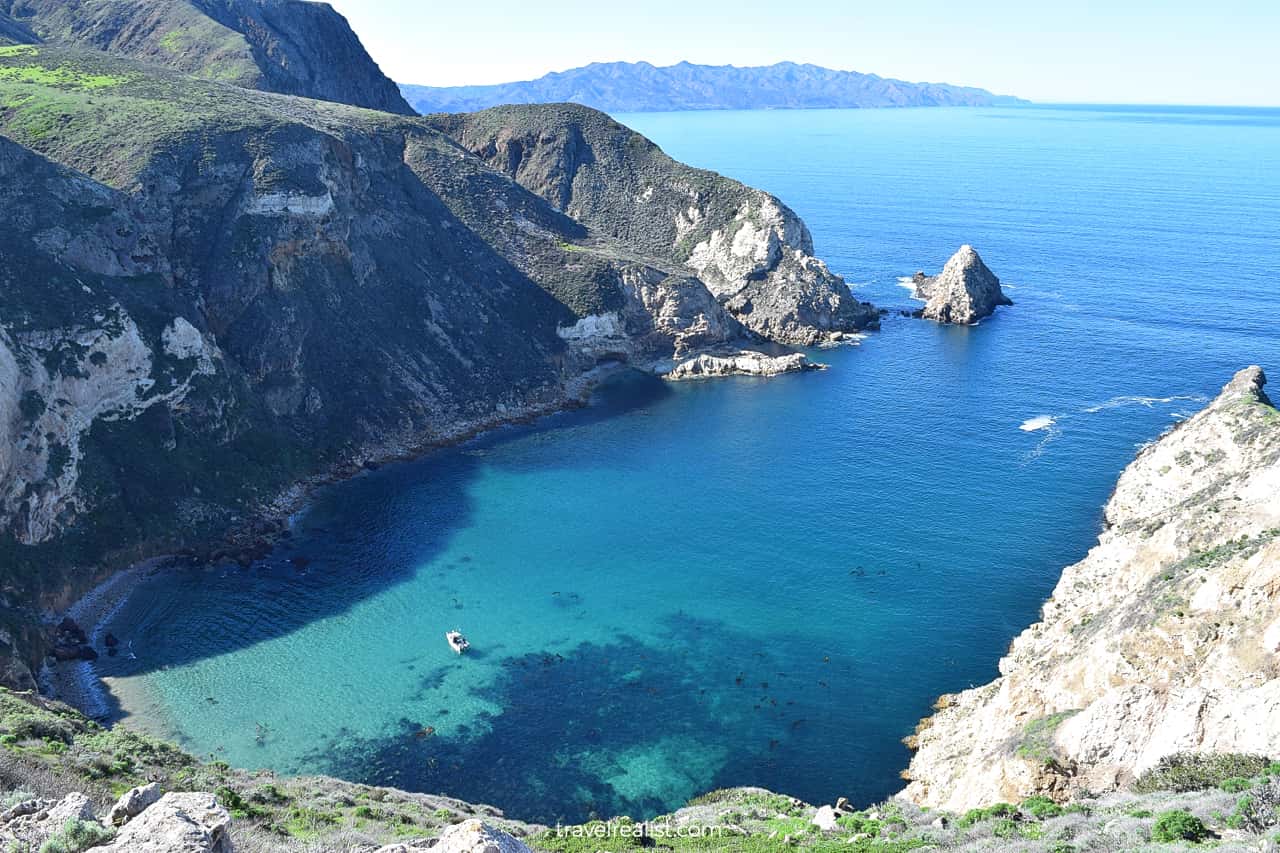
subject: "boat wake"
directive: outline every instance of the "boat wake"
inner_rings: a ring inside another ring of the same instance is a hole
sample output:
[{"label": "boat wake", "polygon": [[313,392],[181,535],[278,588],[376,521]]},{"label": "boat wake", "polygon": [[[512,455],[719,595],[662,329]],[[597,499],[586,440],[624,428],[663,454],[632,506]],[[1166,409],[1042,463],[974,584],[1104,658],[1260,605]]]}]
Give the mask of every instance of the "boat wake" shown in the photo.
[{"label": "boat wake", "polygon": [[1094,413],[1111,409],[1134,405],[1141,405],[1151,409],[1157,405],[1168,404],[1178,402],[1207,402],[1209,398],[1199,395],[1177,395],[1166,397],[1118,396],[1098,405],[1083,409],[1083,413]]},{"label": "boat wake", "polygon": [[[1098,413],[1130,406],[1142,406],[1147,408],[1191,402],[1202,403],[1207,402],[1208,398],[1202,395],[1176,395],[1165,397],[1157,397],[1124,395],[1114,397],[1102,403],[1081,408],[1073,412],[1055,415],[1041,415],[1027,419],[1020,424],[1019,429],[1026,433],[1042,432],[1043,436],[1038,443],[1024,454],[1023,464],[1027,464],[1043,455],[1048,446],[1062,434],[1061,422],[1084,415]],[[1187,412],[1179,410],[1170,414],[1176,420],[1183,420],[1191,415]]]}]

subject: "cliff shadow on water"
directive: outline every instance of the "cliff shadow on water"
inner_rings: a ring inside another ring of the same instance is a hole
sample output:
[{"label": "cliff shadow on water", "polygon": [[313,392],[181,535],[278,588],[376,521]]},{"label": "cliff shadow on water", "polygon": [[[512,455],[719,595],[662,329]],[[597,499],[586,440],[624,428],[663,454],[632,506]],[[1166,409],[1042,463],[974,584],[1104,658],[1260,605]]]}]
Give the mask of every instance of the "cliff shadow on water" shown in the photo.
[{"label": "cliff shadow on water", "polygon": [[[320,488],[288,531],[265,556],[244,567],[229,560],[208,563],[174,558],[148,573],[103,620],[99,632],[118,643],[94,665],[98,676],[109,679],[132,678],[224,655],[292,633],[314,622],[342,616],[369,598],[409,580],[443,554],[456,534],[471,523],[474,509],[467,490],[483,466],[511,461],[490,451],[503,444],[542,432],[600,422],[657,403],[671,393],[666,382],[625,368],[605,378],[585,408],[548,415],[535,423],[503,426],[455,447],[440,449],[413,460],[375,467],[352,479]],[[451,597],[448,573],[466,571],[471,557],[465,556],[435,566],[442,601]],[[521,457],[521,464],[573,465],[571,456]],[[105,696],[107,718],[118,721],[126,716],[115,696]],[[251,613],[227,607],[228,600],[251,605]],[[453,597],[456,610],[466,606]]]}]

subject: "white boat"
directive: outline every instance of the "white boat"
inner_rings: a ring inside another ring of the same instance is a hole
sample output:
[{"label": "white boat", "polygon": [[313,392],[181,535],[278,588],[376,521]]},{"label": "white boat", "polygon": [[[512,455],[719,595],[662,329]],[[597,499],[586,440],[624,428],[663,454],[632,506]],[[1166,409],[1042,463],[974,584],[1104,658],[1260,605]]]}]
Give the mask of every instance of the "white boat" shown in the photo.
[{"label": "white boat", "polygon": [[461,632],[455,630],[446,633],[446,639],[450,647],[459,655],[470,648],[470,642],[465,638]]}]

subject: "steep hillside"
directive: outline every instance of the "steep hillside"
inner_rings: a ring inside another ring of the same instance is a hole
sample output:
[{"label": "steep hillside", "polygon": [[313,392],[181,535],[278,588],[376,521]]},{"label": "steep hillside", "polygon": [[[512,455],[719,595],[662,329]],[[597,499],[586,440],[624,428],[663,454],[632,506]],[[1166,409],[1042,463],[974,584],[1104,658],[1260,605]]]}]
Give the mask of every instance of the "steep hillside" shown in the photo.
[{"label": "steep hillside", "polygon": [[6,45],[35,43],[39,40],[30,29],[20,22],[15,20],[7,14],[0,12],[0,46]]},{"label": "steep hillside", "polygon": [[735,317],[747,328],[771,340],[807,345],[828,342],[879,323],[875,308],[854,298],[844,281],[815,257],[811,234],[798,216],[775,197],[708,171],[695,169],[672,160],[653,143],[595,110],[569,104],[499,107],[470,115],[433,115],[427,120],[484,160],[570,216],[596,230],[678,264],[697,274]]},{"label": "steep hillside", "polygon": [[1172,753],[1270,753],[1280,741],[1280,415],[1263,392],[1265,377],[1257,367],[1240,372],[1209,407],[1143,450],[1123,474],[1105,510],[1106,529],[1086,559],[1066,569],[1040,620],[1017,638],[1000,664],[1001,677],[990,684],[942,698],[937,713],[918,730],[905,796],[921,805],[957,809],[1044,793],[1059,799],[1126,786]]},{"label": "steep hillside", "polygon": [[995,95],[983,89],[938,83],[913,83],[861,73],[786,62],[764,67],[710,66],[685,62],[660,68],[646,62],[598,63],[546,75],[536,80],[489,85],[438,87],[407,85],[401,87],[408,101],[421,112],[470,112],[506,104],[573,102],[609,112],[742,109],[855,108],[921,106],[982,106],[1019,102],[1016,98]]},{"label": "steep hillside", "polygon": [[[259,89],[355,105],[401,114],[414,114],[395,86],[377,67],[345,20],[327,4],[300,0],[0,0],[0,11],[36,33],[45,41],[71,47],[89,47],[162,65],[203,78]],[[4,22],[0,17],[0,35],[4,35]]]}]

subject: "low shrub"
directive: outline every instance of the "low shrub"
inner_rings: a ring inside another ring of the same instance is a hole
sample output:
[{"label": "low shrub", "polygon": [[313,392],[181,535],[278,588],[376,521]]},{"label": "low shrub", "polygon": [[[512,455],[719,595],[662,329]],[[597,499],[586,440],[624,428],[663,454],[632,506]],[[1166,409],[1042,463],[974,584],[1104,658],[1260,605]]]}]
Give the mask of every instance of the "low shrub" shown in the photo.
[{"label": "low shrub", "polygon": [[39,853],[77,853],[108,843],[115,835],[114,830],[92,821],[71,818],[50,838],[43,843],[39,849]]},{"label": "low shrub", "polygon": [[1156,766],[1142,775],[1133,786],[1134,792],[1147,793],[1159,791],[1187,792],[1212,789],[1220,786],[1228,780],[1243,778],[1247,779],[1264,774],[1270,765],[1269,760],[1264,756],[1232,753],[1207,754],[1203,753],[1178,753],[1163,757]]},{"label": "low shrub", "polygon": [[998,803],[988,807],[971,809],[957,820],[956,825],[961,828],[967,828],[980,822],[996,818],[1010,818],[1017,814],[1017,807],[1007,803]]},{"label": "low shrub", "polygon": [[998,838],[1011,838],[1018,834],[1018,824],[1012,818],[1001,818],[992,825],[992,835]]},{"label": "low shrub", "polygon": [[1152,828],[1152,840],[1158,843],[1168,843],[1182,841],[1197,843],[1210,837],[1210,833],[1201,820],[1188,812],[1181,810],[1172,810],[1161,813],[1157,818]]},{"label": "low shrub", "polygon": [[1021,810],[1033,816],[1038,819],[1043,820],[1059,816],[1064,813],[1064,808],[1048,797],[1041,795],[1036,795],[1025,800],[1020,806]]},{"label": "low shrub", "polygon": [[1224,791],[1230,793],[1240,793],[1253,787],[1253,782],[1249,779],[1241,777],[1232,777],[1222,781],[1218,786]]}]

